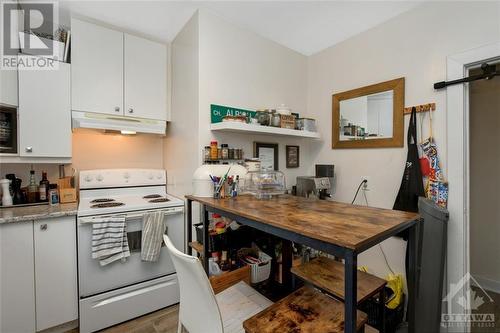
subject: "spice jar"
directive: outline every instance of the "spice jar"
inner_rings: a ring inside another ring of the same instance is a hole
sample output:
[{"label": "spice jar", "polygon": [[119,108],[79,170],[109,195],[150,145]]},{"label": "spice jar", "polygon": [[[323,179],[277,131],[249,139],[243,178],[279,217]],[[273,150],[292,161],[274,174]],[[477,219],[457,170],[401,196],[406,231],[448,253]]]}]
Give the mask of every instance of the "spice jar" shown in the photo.
[{"label": "spice jar", "polygon": [[218,150],[217,141],[211,141],[210,146],[210,159],[213,160],[217,160],[218,158]]},{"label": "spice jar", "polygon": [[222,149],[221,155],[222,155],[221,157],[222,159],[226,159],[226,161],[229,157],[230,159],[229,154],[229,149],[227,144],[221,144],[221,151]]},{"label": "spice jar", "polygon": [[211,160],[211,147],[209,146],[205,146],[204,149],[204,161],[208,161]]},{"label": "spice jar", "polygon": [[234,148],[230,148],[228,153],[229,157],[228,158],[232,160],[236,159],[235,158],[235,150]]},{"label": "spice jar", "polygon": [[266,110],[259,110],[257,111],[256,112],[256,117],[258,121],[259,124],[265,126],[269,126],[270,124],[270,115],[268,111]]}]

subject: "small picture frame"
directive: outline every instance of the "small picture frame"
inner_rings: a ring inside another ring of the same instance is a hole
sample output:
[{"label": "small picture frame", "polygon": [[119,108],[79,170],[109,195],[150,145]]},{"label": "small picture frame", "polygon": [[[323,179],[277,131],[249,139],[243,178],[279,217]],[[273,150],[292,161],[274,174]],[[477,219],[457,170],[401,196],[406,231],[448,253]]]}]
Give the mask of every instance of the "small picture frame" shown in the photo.
[{"label": "small picture frame", "polygon": [[270,143],[254,142],[254,157],[260,159],[261,163],[261,170],[279,170],[279,166],[278,162],[279,158],[278,152],[278,144]]},{"label": "small picture frame", "polygon": [[295,145],[287,145],[286,148],[286,168],[298,168],[300,165],[300,147]]}]

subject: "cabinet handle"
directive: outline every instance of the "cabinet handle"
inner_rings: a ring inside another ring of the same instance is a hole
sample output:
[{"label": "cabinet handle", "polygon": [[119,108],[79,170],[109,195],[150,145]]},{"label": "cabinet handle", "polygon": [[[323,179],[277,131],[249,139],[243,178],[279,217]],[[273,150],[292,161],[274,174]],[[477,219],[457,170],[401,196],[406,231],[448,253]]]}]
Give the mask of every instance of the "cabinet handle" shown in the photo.
[{"label": "cabinet handle", "polygon": [[128,112],[131,113],[135,112],[134,111],[133,108],[129,108]]},{"label": "cabinet handle", "polygon": [[116,111],[114,112],[119,112],[120,111],[120,107],[116,106],[114,110]]},{"label": "cabinet handle", "polygon": [[40,230],[45,231],[47,230],[48,226],[47,224],[43,224],[41,225],[40,226]]},{"label": "cabinet handle", "polygon": [[25,150],[27,153],[31,153],[33,150],[34,149],[30,146],[29,146],[25,148]]}]

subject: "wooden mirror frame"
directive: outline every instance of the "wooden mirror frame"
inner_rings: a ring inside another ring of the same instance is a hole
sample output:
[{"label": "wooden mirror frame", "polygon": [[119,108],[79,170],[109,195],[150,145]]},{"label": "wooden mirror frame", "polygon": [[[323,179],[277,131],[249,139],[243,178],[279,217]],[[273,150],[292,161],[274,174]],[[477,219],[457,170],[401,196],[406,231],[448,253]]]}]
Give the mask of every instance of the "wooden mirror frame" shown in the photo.
[{"label": "wooden mirror frame", "polygon": [[[355,89],[339,93],[332,95],[332,149],[347,148],[369,148],[404,147],[403,137],[404,133],[404,107],[405,81],[404,77],[396,79]],[[387,91],[394,90],[393,105],[393,137],[389,138],[341,141],[339,129],[340,125],[340,101]]]}]

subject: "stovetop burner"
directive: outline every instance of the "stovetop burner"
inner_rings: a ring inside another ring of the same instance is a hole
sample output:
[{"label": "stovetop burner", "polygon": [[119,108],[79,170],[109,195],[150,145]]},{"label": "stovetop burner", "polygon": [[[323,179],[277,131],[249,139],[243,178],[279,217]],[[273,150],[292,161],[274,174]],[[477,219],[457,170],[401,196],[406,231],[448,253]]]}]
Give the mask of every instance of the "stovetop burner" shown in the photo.
[{"label": "stovetop burner", "polygon": [[160,198],[156,198],[148,201],[148,202],[153,203],[158,203],[171,201],[167,198],[161,197]]},{"label": "stovetop burner", "polygon": [[149,194],[151,195],[147,195],[143,196],[143,199],[150,199],[161,198],[162,196],[158,194]]},{"label": "stovetop burner", "polygon": [[110,201],[112,202],[104,202],[95,204],[90,206],[92,208],[106,208],[122,206],[125,204],[120,202]]},{"label": "stovetop burner", "polygon": [[91,201],[89,202],[91,203],[101,203],[114,202],[115,200],[116,199],[106,198],[97,198],[99,199],[95,199]]}]

